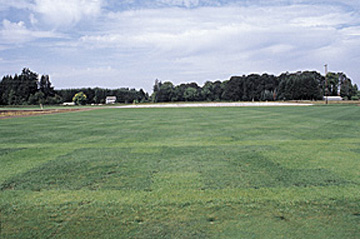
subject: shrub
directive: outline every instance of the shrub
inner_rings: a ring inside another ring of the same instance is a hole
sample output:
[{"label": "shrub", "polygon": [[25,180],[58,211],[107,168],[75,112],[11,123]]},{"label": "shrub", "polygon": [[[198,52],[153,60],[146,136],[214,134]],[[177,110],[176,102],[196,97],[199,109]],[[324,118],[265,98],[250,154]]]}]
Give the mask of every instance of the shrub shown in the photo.
[{"label": "shrub", "polygon": [[73,102],[77,105],[85,105],[87,97],[83,92],[80,92],[76,94],[75,95],[72,100],[73,100]]}]

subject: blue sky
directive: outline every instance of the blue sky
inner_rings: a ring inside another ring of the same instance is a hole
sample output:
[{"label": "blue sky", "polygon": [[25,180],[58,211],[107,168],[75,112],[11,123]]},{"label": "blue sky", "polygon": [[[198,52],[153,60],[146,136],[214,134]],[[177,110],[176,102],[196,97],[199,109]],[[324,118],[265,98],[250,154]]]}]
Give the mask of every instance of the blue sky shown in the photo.
[{"label": "blue sky", "polygon": [[127,87],[147,90],[151,93],[154,80],[171,81],[176,84],[194,81],[201,85],[208,80],[227,80],[230,76],[254,73],[266,73],[278,74],[285,71],[314,70],[324,73],[324,64],[328,64],[330,71],[346,73],[355,83],[360,84],[360,1],[356,0],[335,1],[297,0],[277,0],[271,1],[257,0],[125,0],[0,0],[0,76],[19,73],[25,66],[40,74],[49,74],[53,84],[57,88],[92,87],[96,86],[112,88]]}]

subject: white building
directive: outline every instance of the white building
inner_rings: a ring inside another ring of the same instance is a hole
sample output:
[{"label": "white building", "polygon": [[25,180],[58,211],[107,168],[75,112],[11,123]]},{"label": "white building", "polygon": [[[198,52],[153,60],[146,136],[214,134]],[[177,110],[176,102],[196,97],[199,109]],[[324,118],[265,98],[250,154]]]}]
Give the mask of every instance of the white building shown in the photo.
[{"label": "white building", "polygon": [[107,96],[106,99],[105,103],[108,104],[115,104],[117,98],[115,97],[117,96]]},{"label": "white building", "polygon": [[66,106],[75,106],[75,102],[64,102],[63,105]]},{"label": "white building", "polygon": [[340,96],[324,96],[324,100],[326,100],[326,97],[328,101],[341,101],[344,99]]}]

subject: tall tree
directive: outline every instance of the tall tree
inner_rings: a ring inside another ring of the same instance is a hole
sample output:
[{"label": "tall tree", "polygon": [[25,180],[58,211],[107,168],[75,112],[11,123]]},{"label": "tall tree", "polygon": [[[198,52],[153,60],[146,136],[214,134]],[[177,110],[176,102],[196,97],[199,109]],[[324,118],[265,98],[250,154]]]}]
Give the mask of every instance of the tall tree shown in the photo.
[{"label": "tall tree", "polygon": [[169,102],[173,98],[174,90],[174,85],[170,82],[168,81],[161,84],[160,88],[157,93],[157,102]]},{"label": "tall tree", "polygon": [[49,97],[50,96],[55,96],[55,93],[54,88],[51,84],[49,75],[42,75],[40,79],[39,86],[39,90],[44,94],[45,98]]},{"label": "tall tree", "polygon": [[350,79],[344,74],[342,73],[338,73],[338,76],[340,84],[340,96],[344,98],[349,100],[353,97],[357,95],[357,88],[356,84],[354,85],[352,85],[352,83]]}]

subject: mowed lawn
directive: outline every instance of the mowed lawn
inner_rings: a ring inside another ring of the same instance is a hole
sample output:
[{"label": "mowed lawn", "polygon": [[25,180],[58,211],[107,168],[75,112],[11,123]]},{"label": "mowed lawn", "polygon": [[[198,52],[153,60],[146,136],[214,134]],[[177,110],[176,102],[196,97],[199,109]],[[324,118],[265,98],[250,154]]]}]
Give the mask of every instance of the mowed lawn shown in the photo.
[{"label": "mowed lawn", "polygon": [[179,109],[101,109],[89,111],[0,120],[0,238],[360,238],[360,106],[310,106],[304,107],[183,108]]}]

